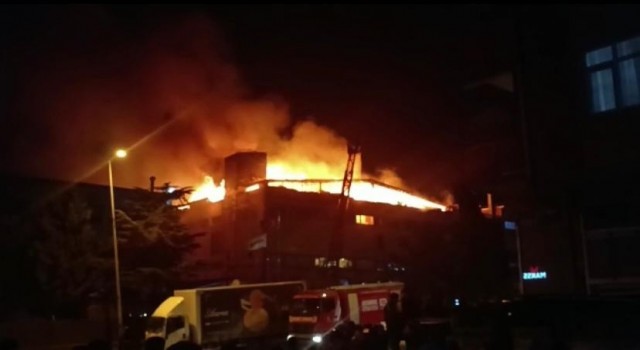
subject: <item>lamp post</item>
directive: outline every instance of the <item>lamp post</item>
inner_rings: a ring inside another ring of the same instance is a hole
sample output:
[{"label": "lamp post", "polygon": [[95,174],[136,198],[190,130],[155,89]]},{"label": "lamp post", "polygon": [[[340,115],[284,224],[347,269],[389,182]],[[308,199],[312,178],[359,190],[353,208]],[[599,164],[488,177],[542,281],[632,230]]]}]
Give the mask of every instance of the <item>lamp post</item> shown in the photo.
[{"label": "lamp post", "polygon": [[114,254],[115,276],[117,319],[118,323],[117,334],[118,338],[120,337],[123,327],[122,305],[121,296],[119,265],[119,261],[118,246],[116,226],[115,210],[114,189],[113,183],[112,160],[115,158],[125,158],[128,153],[124,150],[119,148],[108,162],[109,181],[110,193],[110,203],[112,227],[112,233]]}]

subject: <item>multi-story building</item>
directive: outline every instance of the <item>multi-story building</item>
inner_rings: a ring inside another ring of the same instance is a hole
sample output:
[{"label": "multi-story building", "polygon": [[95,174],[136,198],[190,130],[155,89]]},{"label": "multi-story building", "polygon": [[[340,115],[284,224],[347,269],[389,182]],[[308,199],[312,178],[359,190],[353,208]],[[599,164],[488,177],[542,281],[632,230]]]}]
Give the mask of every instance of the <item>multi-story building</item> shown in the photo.
[{"label": "multi-story building", "polygon": [[637,164],[640,159],[640,107],[640,27],[635,16],[640,7],[632,5],[520,6],[514,16],[518,49],[515,67],[515,89],[524,140],[529,182],[533,195],[526,211],[519,213],[516,221],[522,248],[522,265],[528,279],[524,281],[524,293],[547,294],[587,292],[593,294],[622,293],[636,293],[640,291],[640,262],[637,252],[640,247],[639,185],[636,180],[640,168]]},{"label": "multi-story building", "polygon": [[[429,234],[425,228],[431,222],[452,220],[454,213],[439,211],[440,206],[404,191],[372,180],[353,180],[351,196],[362,200],[351,199],[346,213],[342,217],[338,211],[338,200],[343,180],[266,180],[266,153],[251,152],[232,155],[225,160],[225,173],[226,193],[224,200],[214,203],[206,201],[191,203],[190,208],[185,214],[185,222],[194,230],[206,233],[201,242],[200,257],[208,261],[210,278],[229,276],[252,280],[276,280],[296,278],[310,279],[318,282],[337,277],[351,282],[387,279],[397,276],[406,269],[407,246],[420,235]],[[338,237],[341,257],[335,256],[335,243],[331,241]],[[374,202],[367,198],[377,198]]]}]

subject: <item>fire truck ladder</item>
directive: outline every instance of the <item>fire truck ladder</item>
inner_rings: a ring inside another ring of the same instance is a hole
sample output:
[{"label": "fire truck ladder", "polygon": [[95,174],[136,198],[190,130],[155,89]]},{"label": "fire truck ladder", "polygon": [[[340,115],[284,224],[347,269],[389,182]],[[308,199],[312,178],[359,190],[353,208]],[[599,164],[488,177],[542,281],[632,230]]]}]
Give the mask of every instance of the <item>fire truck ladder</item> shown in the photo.
[{"label": "fire truck ladder", "polygon": [[335,267],[338,267],[339,259],[343,257],[343,235],[345,220],[345,218],[349,203],[351,186],[353,181],[354,171],[357,155],[361,153],[361,148],[359,144],[349,144],[348,149],[348,160],[343,179],[342,188],[339,199],[337,216],[335,226],[330,244],[329,262],[335,264]]}]

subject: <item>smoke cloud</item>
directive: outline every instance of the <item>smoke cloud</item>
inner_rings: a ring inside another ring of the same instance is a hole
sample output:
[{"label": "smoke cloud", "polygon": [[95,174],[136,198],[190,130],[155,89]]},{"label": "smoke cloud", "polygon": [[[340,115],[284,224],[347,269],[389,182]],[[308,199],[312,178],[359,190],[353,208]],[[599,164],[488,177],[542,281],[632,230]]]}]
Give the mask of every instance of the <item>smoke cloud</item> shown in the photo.
[{"label": "smoke cloud", "polygon": [[[55,29],[40,40],[43,44],[20,57],[25,60],[18,73],[21,82],[17,112],[26,119],[20,152],[28,161],[18,166],[30,173],[63,179],[106,183],[106,169],[100,167],[116,147],[135,145],[127,159],[113,163],[117,185],[147,187],[148,176],[155,175],[159,183],[168,182],[183,186],[196,186],[207,173],[219,181],[221,174],[221,158],[238,151],[255,150],[268,152],[270,163],[286,163],[290,172],[305,172],[308,165],[314,166],[312,172],[320,177],[342,178],[345,164],[347,141],[328,128],[310,120],[293,121],[286,100],[276,96],[255,96],[233,64],[220,31],[209,18],[202,16],[178,16],[172,21],[137,27],[117,22],[98,7],[84,7],[61,15]],[[404,186],[399,177],[390,170],[382,170],[377,177],[382,181],[398,186]]]}]

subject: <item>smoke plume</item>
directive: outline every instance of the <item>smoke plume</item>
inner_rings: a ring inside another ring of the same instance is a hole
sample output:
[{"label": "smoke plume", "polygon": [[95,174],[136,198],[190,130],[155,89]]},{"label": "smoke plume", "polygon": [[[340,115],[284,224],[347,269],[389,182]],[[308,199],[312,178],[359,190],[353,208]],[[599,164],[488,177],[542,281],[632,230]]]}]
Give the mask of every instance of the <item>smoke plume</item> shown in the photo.
[{"label": "smoke plume", "polygon": [[[229,51],[219,29],[205,16],[178,16],[172,21],[151,23],[145,26],[133,26],[120,23],[98,7],[85,7],[63,14],[46,38],[35,38],[43,44],[21,57],[25,62],[18,74],[21,82],[18,111],[25,119],[26,131],[20,153],[30,160],[23,167],[29,172],[63,179],[104,183],[107,179],[105,169],[100,167],[115,148],[133,146],[127,159],[114,163],[115,178],[118,186],[146,186],[149,175],[155,175],[160,183],[170,181],[178,185],[191,186],[199,184],[205,174],[211,174],[219,181],[220,159],[237,151],[256,150],[268,152],[270,164],[286,164],[288,172],[305,172],[310,164],[318,177],[341,178],[346,164],[346,140],[324,126],[309,120],[293,121],[286,100],[276,96],[256,96],[243,82],[240,72],[231,62]],[[394,185],[402,185],[401,180],[391,171],[383,170],[379,178]]]}]

